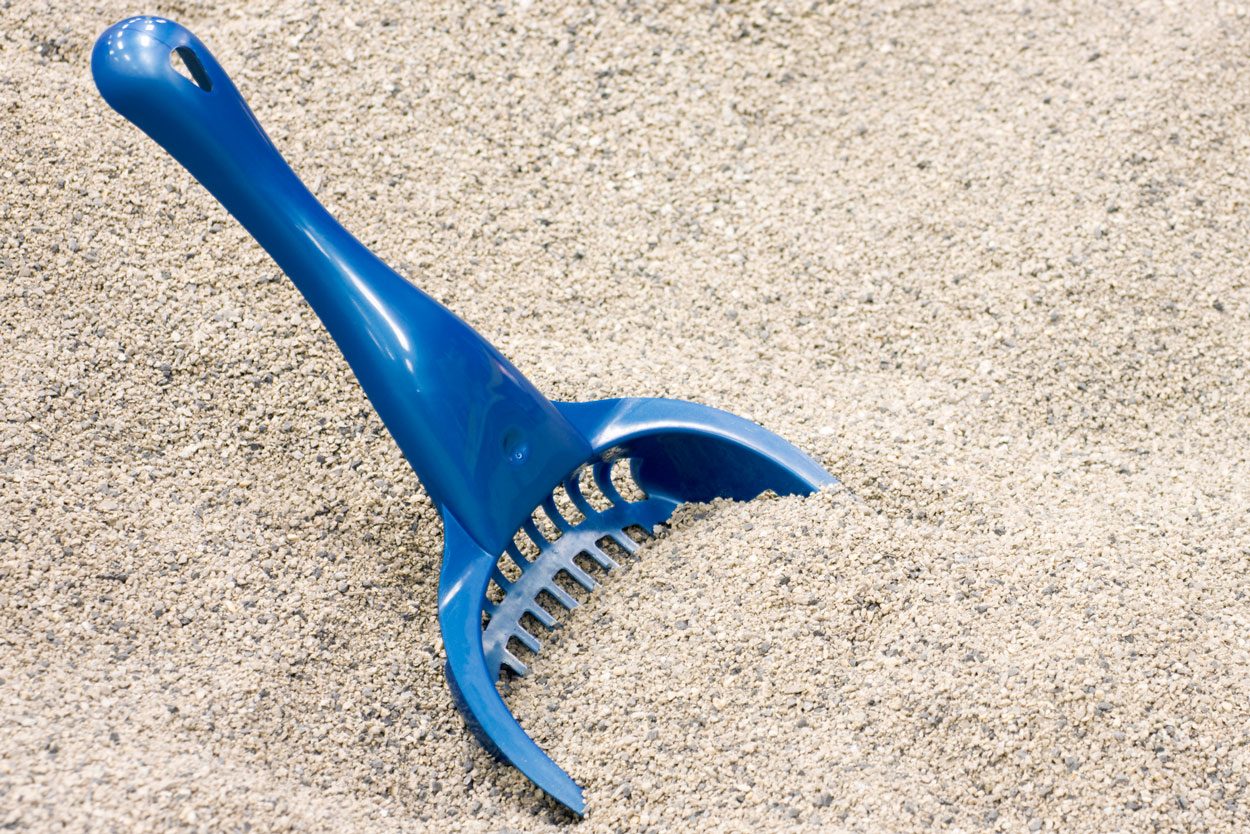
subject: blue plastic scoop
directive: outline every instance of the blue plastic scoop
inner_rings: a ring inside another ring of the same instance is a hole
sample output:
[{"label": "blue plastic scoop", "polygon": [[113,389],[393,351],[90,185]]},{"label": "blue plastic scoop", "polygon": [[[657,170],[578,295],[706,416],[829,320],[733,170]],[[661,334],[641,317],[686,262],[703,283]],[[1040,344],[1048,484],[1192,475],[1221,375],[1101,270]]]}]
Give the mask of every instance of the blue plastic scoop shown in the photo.
[{"label": "blue plastic scoop", "polygon": [[247,229],[300,289],[344,354],[359,382],[441,513],[445,530],[438,605],[451,692],[468,725],[483,745],[578,815],[585,809],[581,789],[519,726],[495,687],[503,668],[525,675],[521,655],[540,650],[539,631],[555,626],[558,609],[576,606],[575,586],[593,590],[596,570],[616,567],[613,553],[630,552],[683,502],[728,498],[746,501],[769,489],[779,494],[806,494],[837,481],[786,441],[751,422],[689,401],[627,398],[581,403],[551,403],[491,345],[459,318],[397,274],[336,222],[285,163],[220,65],[200,41],[185,28],[161,17],[134,17],[104,31],[92,52],[92,73],[103,99],[181,162]]}]

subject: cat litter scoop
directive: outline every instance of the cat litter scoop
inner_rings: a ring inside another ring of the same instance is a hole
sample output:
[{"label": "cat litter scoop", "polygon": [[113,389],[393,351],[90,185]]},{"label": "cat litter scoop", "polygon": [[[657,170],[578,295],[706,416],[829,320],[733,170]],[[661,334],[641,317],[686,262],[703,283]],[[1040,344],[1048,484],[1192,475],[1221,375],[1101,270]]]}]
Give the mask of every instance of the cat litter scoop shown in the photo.
[{"label": "cat litter scoop", "polygon": [[578,815],[585,809],[581,788],[522,730],[495,687],[503,669],[524,676],[523,655],[540,650],[539,633],[556,625],[556,612],[577,606],[572,583],[592,591],[597,570],[611,570],[683,502],[704,502],[721,497],[747,501],[763,492],[807,494],[837,481],[794,446],[750,421],[698,404],[664,399],[630,398],[571,403],[549,401],[498,351],[458,317],[397,274],[340,225],[288,167],[220,65],[197,38],[177,23],[158,17],[134,17],[112,26],[98,39],[91,56],[93,77],[105,101],[170,153],[234,215],[295,283],[342,351],[367,395],[433,500],[444,524],[444,548],[438,597],[450,689],[464,720],[484,746]]}]

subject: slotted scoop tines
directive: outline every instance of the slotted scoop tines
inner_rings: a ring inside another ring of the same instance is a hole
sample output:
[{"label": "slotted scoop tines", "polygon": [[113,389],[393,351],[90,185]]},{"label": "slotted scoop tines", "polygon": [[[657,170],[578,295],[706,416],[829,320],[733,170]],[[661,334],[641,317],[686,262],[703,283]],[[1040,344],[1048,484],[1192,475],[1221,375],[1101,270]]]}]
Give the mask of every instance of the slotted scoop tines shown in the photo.
[{"label": "slotted scoop tines", "polygon": [[[553,404],[470,326],[394,272],[337,223],[287,166],[217,61],[187,29],[161,17],[133,17],[103,33],[92,52],[92,72],[104,99],[176,158],[243,224],[299,288],[339,346],[374,406],[439,509],[444,525],[444,553],[439,589],[439,612],[451,689],[463,717],[482,743],[576,813],[584,810],[581,790],[519,727],[494,686],[502,670],[525,674],[524,656],[541,648],[541,633],[605,570],[683,502],[718,498],[749,499],[768,489],[781,494],[804,494],[836,481],[792,445],[749,421],[693,403],[652,399],[624,399]],[[625,472],[634,489],[617,489],[613,467]]]}]

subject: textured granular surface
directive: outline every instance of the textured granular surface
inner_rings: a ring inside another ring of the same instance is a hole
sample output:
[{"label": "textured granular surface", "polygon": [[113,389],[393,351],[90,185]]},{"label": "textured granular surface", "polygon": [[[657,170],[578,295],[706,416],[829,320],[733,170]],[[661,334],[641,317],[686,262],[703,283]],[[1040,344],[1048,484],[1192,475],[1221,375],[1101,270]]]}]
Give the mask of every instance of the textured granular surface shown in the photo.
[{"label": "textured granular surface", "polygon": [[[69,4],[0,5],[0,829],[116,831],[1242,831],[1250,829],[1250,378],[1250,17],[1239,3],[1180,3],[364,4]],[[478,328],[555,399],[670,395],[748,415],[809,451],[845,484],[816,496],[689,507],[551,634],[529,677],[504,684],[518,719],[587,788],[588,818],[578,823],[477,747],[453,708],[444,681],[434,599],[442,531],[427,498],[310,310],[259,248],[184,170],[98,98],[87,63],[96,34],[136,10],[178,18],[210,45],[299,174],[363,242]]]}]

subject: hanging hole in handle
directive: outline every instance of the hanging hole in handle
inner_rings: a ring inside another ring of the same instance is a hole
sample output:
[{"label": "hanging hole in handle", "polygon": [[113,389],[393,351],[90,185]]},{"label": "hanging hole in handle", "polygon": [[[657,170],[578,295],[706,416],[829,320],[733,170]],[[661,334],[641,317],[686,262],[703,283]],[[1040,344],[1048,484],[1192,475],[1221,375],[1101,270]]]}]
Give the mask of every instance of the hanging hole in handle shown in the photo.
[{"label": "hanging hole in handle", "polygon": [[171,65],[175,71],[204,91],[209,92],[212,88],[212,82],[195,53],[190,47],[182,46],[172,50],[170,54]]}]

